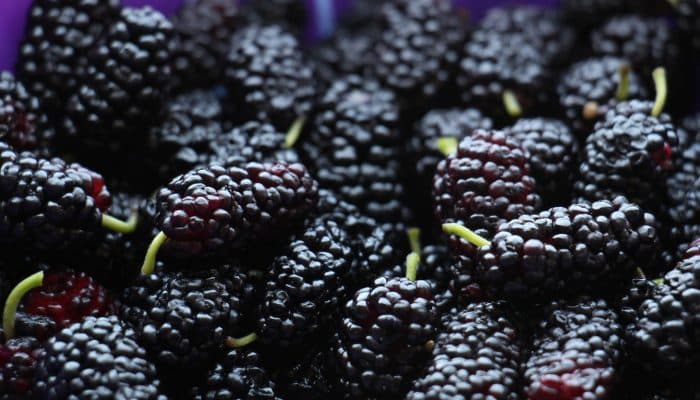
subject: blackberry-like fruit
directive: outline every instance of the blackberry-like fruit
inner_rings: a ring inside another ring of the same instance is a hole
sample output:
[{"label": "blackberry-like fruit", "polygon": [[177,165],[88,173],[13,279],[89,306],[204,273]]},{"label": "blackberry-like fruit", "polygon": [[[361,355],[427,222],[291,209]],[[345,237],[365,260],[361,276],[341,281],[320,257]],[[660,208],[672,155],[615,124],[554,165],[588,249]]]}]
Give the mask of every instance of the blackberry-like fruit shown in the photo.
[{"label": "blackberry-like fruit", "polygon": [[312,222],[287,245],[285,251],[273,261],[266,274],[266,283],[263,301],[258,308],[257,334],[265,345],[283,348],[291,348],[302,343],[312,335],[333,321],[337,310],[343,303],[347,296],[344,280],[350,272],[353,262],[353,250],[346,232],[336,223],[321,217]]},{"label": "blackberry-like fruit", "polygon": [[393,398],[403,396],[409,388],[410,380],[420,372],[430,356],[430,349],[435,333],[437,314],[430,283],[426,281],[412,281],[407,278],[382,278],[375,279],[371,286],[360,289],[346,304],[339,331],[333,338],[332,349],[332,363],[338,375],[338,383],[349,398],[371,398],[376,397]]},{"label": "blackberry-like fruit", "polygon": [[596,122],[604,116],[608,109],[614,107],[616,103],[626,98],[639,99],[644,99],[648,97],[646,87],[640,83],[639,76],[633,71],[629,69],[628,61],[610,56],[595,58],[589,58],[575,63],[560,77],[557,88],[560,106],[567,120],[574,131],[580,138],[585,138],[591,133]]},{"label": "blackberry-like fruit", "polygon": [[8,144],[18,151],[32,151],[43,156],[48,156],[49,152],[50,142],[55,134],[49,123],[48,119],[41,106],[38,98],[28,92],[23,84],[15,79],[11,72],[0,71],[0,140]]},{"label": "blackberry-like fruit", "polygon": [[262,364],[260,355],[255,351],[244,347],[244,349],[230,349],[221,361],[217,362],[215,367],[209,372],[205,382],[192,390],[193,400],[262,400],[266,399],[275,400],[280,399],[275,394],[275,388]]},{"label": "blackberry-like fruit", "polygon": [[457,84],[460,91],[463,103],[484,110],[490,110],[489,115],[500,121],[512,117],[529,112],[548,103],[551,96],[546,89],[549,71],[541,53],[525,34],[497,34],[484,29],[479,29],[474,32],[464,48],[459,70],[457,74]]},{"label": "blackberry-like fruit", "polygon": [[176,91],[180,91],[190,88],[207,87],[221,81],[223,77],[223,67],[231,38],[236,31],[245,25],[247,21],[242,12],[238,0],[187,0],[173,19],[173,24],[177,37],[177,46],[174,52],[174,60],[173,69],[175,81],[172,85]]},{"label": "blackberry-like fruit", "polygon": [[700,236],[700,199],[698,191],[700,187],[700,143],[693,141],[689,146],[682,150],[681,154],[674,159],[676,165],[674,169],[669,175],[666,181],[666,201],[663,205],[663,214],[667,221],[666,225],[668,237],[667,239],[675,260],[678,260],[683,253],[688,247],[691,241]]},{"label": "blackberry-like fruit", "polygon": [[48,160],[39,158],[28,152],[17,153],[0,141],[0,243],[7,246],[38,250],[63,250],[72,246],[89,246],[93,243],[97,232],[107,217],[105,213],[110,203],[110,195],[106,187],[102,176],[77,164],[69,164],[58,158]]},{"label": "blackberry-like fruit", "polygon": [[442,222],[460,221],[482,236],[491,237],[500,224],[523,214],[530,214],[538,211],[541,205],[541,198],[535,191],[535,181],[530,174],[530,165],[527,160],[527,153],[522,150],[519,143],[508,137],[507,133],[500,131],[475,130],[470,137],[466,137],[460,142],[456,154],[449,156],[438,164],[437,171],[433,181],[432,192],[435,216]]},{"label": "blackberry-like fruit", "polygon": [[241,165],[247,162],[285,162],[289,164],[298,163],[301,159],[296,150],[290,146],[290,138],[293,134],[281,132],[269,124],[251,121],[239,126],[233,127],[214,140],[209,143],[207,164],[217,163],[227,166]]},{"label": "blackberry-like fruit", "polygon": [[441,138],[449,138],[458,141],[471,135],[474,130],[481,129],[488,130],[493,128],[493,121],[479,110],[472,108],[465,109],[455,109],[433,110],[429,112],[415,125],[414,133],[407,143],[407,151],[412,167],[415,171],[417,181],[414,185],[410,185],[409,189],[415,189],[411,196],[416,202],[414,206],[416,217],[426,216],[426,221],[420,221],[426,226],[431,225],[433,221],[431,217],[431,204],[430,189],[438,164],[445,156],[438,146]]},{"label": "blackberry-like fruit", "polygon": [[368,65],[369,74],[374,77],[385,87],[395,92],[401,104],[402,109],[424,109],[427,103],[439,96],[446,83],[453,79],[459,60],[459,49],[465,39],[466,33],[463,27],[465,24],[454,10],[450,0],[398,0],[384,3],[379,23],[380,31],[371,51],[372,62]]},{"label": "blackberry-like fruit", "polygon": [[520,345],[519,332],[509,318],[502,304],[494,303],[474,303],[448,318],[445,328],[437,337],[429,366],[425,373],[415,381],[406,399],[411,400],[422,400],[452,398],[477,399],[478,398],[512,400],[518,399]]},{"label": "blackberry-like fruit", "polygon": [[113,23],[104,37],[90,53],[89,65],[78,89],[68,98],[63,126],[68,134],[78,137],[81,143],[87,143],[100,148],[123,145],[122,140],[130,139],[139,140],[146,134],[145,128],[160,114],[172,74],[173,26],[165,16],[149,7],[122,9],[118,20]]},{"label": "blackberry-like fruit", "polygon": [[697,293],[700,286],[697,277],[700,272],[700,256],[692,255],[678,263],[675,267],[664,275],[661,283],[649,282],[642,282],[644,290],[630,293],[623,303],[623,315],[627,317],[626,336],[630,361],[633,366],[643,371],[656,382],[662,382],[659,377],[668,378],[678,377],[698,365],[697,349],[700,342],[697,318],[698,302]]},{"label": "blackberry-like fruit", "polygon": [[613,398],[613,390],[621,373],[622,337],[622,328],[616,312],[603,300],[582,299],[577,301],[565,302],[554,302],[547,306],[543,318],[536,328],[535,335],[528,358],[523,367],[524,387],[524,396],[529,399],[536,400],[560,399],[564,400],[589,399],[606,399]]},{"label": "blackberry-like fruit", "polygon": [[624,195],[634,202],[653,212],[657,212],[663,202],[663,191],[667,174],[673,167],[672,159],[678,151],[678,134],[670,116],[664,113],[652,115],[654,103],[645,101],[633,100],[621,103],[607,113],[604,121],[596,125],[596,131],[586,139],[582,162],[579,169],[579,179],[574,186],[576,194],[587,200],[592,201],[611,198],[617,195]]},{"label": "blackberry-like fruit", "polygon": [[443,228],[449,233],[456,233],[464,240],[469,240],[479,247],[474,255],[471,247],[462,248],[463,258],[458,272],[472,273],[486,294],[494,298],[504,298],[532,301],[552,298],[565,290],[569,296],[583,293],[603,295],[613,292],[630,279],[637,267],[644,269],[655,264],[659,249],[656,218],[620,196],[612,201],[600,201],[590,204],[573,204],[567,208],[556,207],[537,214],[523,215],[500,226],[489,243],[482,238],[476,239],[458,224],[448,224]]},{"label": "blackberry-like fruit", "polygon": [[180,95],[169,101],[164,107],[164,114],[163,121],[150,129],[148,136],[148,155],[146,159],[152,163],[148,170],[156,173],[157,177],[162,181],[186,172],[197,166],[208,165],[209,144],[223,135],[222,118],[222,107],[216,94],[210,91],[198,90]]},{"label": "blackberry-like fruit", "polygon": [[349,275],[345,280],[348,291],[351,292],[369,284],[382,273],[402,262],[408,249],[408,244],[405,233],[395,225],[379,223],[374,219],[361,213],[358,208],[342,200],[334,193],[326,189],[320,189],[319,194],[319,200],[316,210],[319,217],[336,223],[345,231],[349,238],[353,251],[353,263]]},{"label": "blackberry-like fruit", "polygon": [[36,339],[30,338],[14,338],[6,341],[0,345],[0,399],[5,400],[10,400],[24,398],[32,398],[32,392],[34,376],[34,369],[36,361],[43,351],[41,345]]},{"label": "blackberry-like fruit", "polygon": [[566,124],[558,120],[541,118],[533,118],[531,119],[521,119],[514,125],[506,130],[506,135],[515,138],[527,153],[532,175],[536,182],[536,192],[541,195],[545,204],[566,204],[570,203],[575,168],[578,164],[579,148],[578,141]]},{"label": "blackberry-like fruit", "polygon": [[329,38],[323,41],[312,50],[311,55],[315,61],[316,69],[324,88],[331,86],[336,79],[347,75],[362,74],[366,67],[372,62],[373,58],[370,52],[375,41],[376,27],[373,26],[357,31],[340,28]]},{"label": "blackberry-like fruit", "polygon": [[559,12],[546,8],[534,6],[511,6],[507,7],[494,7],[486,14],[480,24],[480,29],[499,35],[518,35],[523,34],[540,52],[546,63],[553,66],[558,66],[568,63],[576,38],[576,34],[572,28],[565,24]]},{"label": "blackberry-like fruit", "polygon": [[161,372],[177,380],[192,381],[196,371],[202,371],[213,365],[216,355],[223,351],[226,335],[239,335],[243,328],[244,313],[249,307],[253,289],[246,276],[238,266],[228,264],[219,267],[192,271],[160,272],[141,276],[134,284],[122,292],[120,315],[135,331],[137,340],[147,351]]},{"label": "blackberry-like fruit", "polygon": [[82,321],[86,316],[102,316],[116,313],[116,306],[110,293],[101,285],[85,273],[77,273],[70,271],[65,272],[50,272],[45,274],[41,287],[33,289],[24,296],[18,310],[32,317],[38,316],[47,318],[50,322],[43,324],[37,324],[32,329],[33,336],[44,341],[54,334],[74,323]]},{"label": "blackberry-like fruit", "polygon": [[231,94],[237,116],[243,121],[256,120],[270,123],[284,132],[299,118],[308,116],[311,111],[316,91],[314,80],[314,71],[305,58],[296,39],[278,26],[258,26],[254,25],[243,29],[234,36],[228,51],[224,73],[226,84]]},{"label": "blackberry-like fruit", "polygon": [[666,19],[646,17],[632,14],[613,17],[599,28],[592,32],[590,41],[593,54],[599,56],[612,56],[621,58],[627,61],[644,76],[651,74],[653,68],[660,66],[671,67],[678,59],[680,51],[670,25]]},{"label": "blackberry-like fruit", "polygon": [[[225,167],[214,164],[206,168],[196,169],[175,178],[156,194],[156,227],[162,231],[154,240],[152,247],[156,252],[166,239],[169,245],[181,251],[183,255],[196,255],[243,249],[257,241],[277,239],[301,222],[316,204],[318,193],[318,185],[302,164],[290,164],[282,163],[264,164],[253,162],[238,166]],[[146,258],[144,273],[153,268],[155,260]]]},{"label": "blackberry-like fruit", "polygon": [[353,75],[339,79],[327,91],[319,102],[316,116],[310,133],[303,144],[304,156],[321,186],[336,192],[340,198],[358,207],[361,212],[370,216],[381,222],[402,222],[407,220],[409,212],[403,203],[404,189],[400,174],[400,137],[398,128],[399,114],[394,95],[374,81]]},{"label": "blackberry-like fruit", "polygon": [[23,40],[20,46],[16,69],[19,79],[26,84],[29,91],[40,99],[42,108],[54,118],[62,118],[63,107],[67,98],[78,90],[89,67],[88,55],[112,23],[118,19],[120,10],[120,0],[97,1],[93,0],[40,0],[33,2],[28,14],[28,19]]},{"label": "blackberry-like fruit", "polygon": [[104,397],[108,398],[157,399],[159,395],[159,383],[154,365],[147,360],[145,349],[137,344],[133,330],[126,328],[116,316],[109,317],[89,317],[64,329],[46,343],[44,352],[37,361],[35,373],[34,393],[40,398],[64,399]]}]

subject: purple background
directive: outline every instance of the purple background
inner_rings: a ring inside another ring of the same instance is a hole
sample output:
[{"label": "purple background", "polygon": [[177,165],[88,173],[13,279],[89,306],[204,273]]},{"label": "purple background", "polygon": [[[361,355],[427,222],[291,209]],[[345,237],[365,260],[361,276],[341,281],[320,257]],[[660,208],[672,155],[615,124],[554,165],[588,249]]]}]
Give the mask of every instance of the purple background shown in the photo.
[{"label": "purple background", "polygon": [[[17,50],[23,31],[27,12],[32,0],[0,0],[0,70],[12,69],[16,58]],[[306,37],[312,40],[327,31],[329,26],[328,22],[329,14],[331,18],[340,11],[348,7],[352,0],[304,0],[309,8],[312,22],[307,28]],[[557,4],[559,0],[454,0],[457,5],[466,7],[471,11],[473,16],[477,18],[482,15],[486,9],[500,4],[523,3],[533,3],[551,5]],[[148,4],[169,14],[174,12],[184,0],[122,0],[123,5],[140,6]],[[313,23],[323,20],[327,23]],[[267,1],[265,0],[251,0],[255,1]]]}]

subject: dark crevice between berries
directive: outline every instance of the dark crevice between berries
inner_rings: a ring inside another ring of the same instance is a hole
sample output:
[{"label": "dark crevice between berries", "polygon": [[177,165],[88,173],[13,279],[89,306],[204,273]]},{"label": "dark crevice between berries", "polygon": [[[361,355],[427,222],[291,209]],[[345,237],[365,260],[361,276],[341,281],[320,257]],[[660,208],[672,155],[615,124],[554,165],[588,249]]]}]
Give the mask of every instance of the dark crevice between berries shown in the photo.
[{"label": "dark crevice between berries", "polygon": [[16,314],[18,306],[22,298],[31,290],[43,285],[44,275],[44,271],[38,272],[22,280],[10,293],[6,300],[3,311],[3,326],[5,333],[5,339],[8,340],[14,337],[15,331]]}]

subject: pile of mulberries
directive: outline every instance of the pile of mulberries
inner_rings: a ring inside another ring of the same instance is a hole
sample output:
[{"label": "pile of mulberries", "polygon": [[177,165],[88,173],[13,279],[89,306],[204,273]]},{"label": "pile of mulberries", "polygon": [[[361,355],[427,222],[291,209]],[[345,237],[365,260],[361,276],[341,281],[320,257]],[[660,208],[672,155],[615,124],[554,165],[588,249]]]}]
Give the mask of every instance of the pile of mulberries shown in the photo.
[{"label": "pile of mulberries", "polygon": [[[700,356],[700,113],[696,113],[700,1],[564,0],[549,8],[528,4],[491,7],[446,0],[355,0],[344,2],[285,0],[181,0],[134,7],[132,0],[30,0],[10,68],[0,74],[0,400],[42,399],[373,400],[527,400],[697,399]],[[0,26],[1,65],[15,35]]]}]

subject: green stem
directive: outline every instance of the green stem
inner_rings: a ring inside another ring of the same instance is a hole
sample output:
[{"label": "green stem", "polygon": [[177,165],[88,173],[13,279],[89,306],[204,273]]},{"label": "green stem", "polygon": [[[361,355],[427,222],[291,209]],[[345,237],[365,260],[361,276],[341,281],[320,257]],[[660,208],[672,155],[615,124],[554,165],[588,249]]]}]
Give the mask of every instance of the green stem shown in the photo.
[{"label": "green stem", "polygon": [[252,343],[256,341],[258,337],[256,333],[251,333],[247,335],[240,338],[234,338],[230,337],[226,338],[225,343],[228,347],[234,348],[238,348],[243,347]]},{"label": "green stem", "polygon": [[420,257],[417,253],[411,252],[406,258],[406,278],[412,281],[416,281],[417,277],[418,268],[420,261]]},{"label": "green stem", "polygon": [[444,156],[448,156],[457,153],[458,147],[458,140],[453,137],[441,137],[436,140],[436,147]]},{"label": "green stem", "polygon": [[509,116],[516,118],[522,116],[522,109],[515,94],[511,90],[507,90],[503,92],[503,102],[507,112]]},{"label": "green stem", "polygon": [[619,69],[619,79],[618,86],[616,94],[617,101],[623,101],[627,99],[629,94],[629,87],[630,83],[629,80],[629,76],[631,69],[629,65],[623,64]]},{"label": "green stem", "polygon": [[667,0],[670,5],[674,8],[678,8],[679,4],[680,4],[680,0]]},{"label": "green stem", "polygon": [[39,287],[43,285],[44,272],[38,272],[21,281],[11,292],[5,302],[3,313],[3,326],[5,333],[5,339],[7,340],[15,336],[15,326],[16,312],[19,304],[23,296],[32,289]]},{"label": "green stem", "polygon": [[102,220],[101,222],[103,227],[119,233],[125,234],[129,234],[134,232],[138,225],[138,212],[133,212],[127,221],[123,221],[112,216],[105,214],[102,215]]},{"label": "green stem", "polygon": [[306,119],[305,117],[299,117],[292,125],[287,133],[285,137],[284,148],[292,148],[298,140],[301,134],[303,127],[305,123]]},{"label": "green stem", "polygon": [[456,223],[444,223],[442,227],[443,232],[456,235],[474,245],[478,247],[486,246],[491,244],[491,242],[480,236],[469,229],[460,224]]},{"label": "green stem", "polygon": [[637,267],[635,271],[635,277],[638,278],[642,279],[646,279],[646,276],[644,272],[641,268]]},{"label": "green stem", "polygon": [[412,227],[407,230],[407,234],[410,246],[411,251],[419,255],[421,254],[420,228]]},{"label": "green stem", "polygon": [[664,279],[662,278],[657,278],[659,279],[654,279],[653,282],[658,285],[660,285],[664,284]]},{"label": "green stem", "polygon": [[653,78],[656,92],[656,96],[653,108],[650,114],[655,117],[658,117],[662,112],[666,102],[668,92],[666,74],[665,68],[661,67],[657,67],[653,72]]},{"label": "green stem", "polygon": [[154,271],[156,263],[157,254],[160,248],[168,239],[164,232],[159,232],[155,237],[149,246],[141,269],[141,274],[145,275],[152,274]]}]

